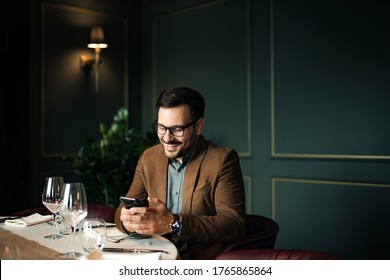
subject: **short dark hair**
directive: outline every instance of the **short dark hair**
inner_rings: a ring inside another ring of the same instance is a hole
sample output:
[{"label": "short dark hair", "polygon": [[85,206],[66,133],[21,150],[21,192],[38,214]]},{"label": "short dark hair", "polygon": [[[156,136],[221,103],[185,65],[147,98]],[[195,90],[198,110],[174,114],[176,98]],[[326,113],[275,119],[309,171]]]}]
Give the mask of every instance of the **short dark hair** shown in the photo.
[{"label": "short dark hair", "polygon": [[158,113],[160,107],[166,108],[170,108],[175,107],[181,105],[186,105],[189,107],[193,120],[200,119],[198,118],[204,117],[205,105],[205,100],[203,96],[197,91],[188,87],[175,87],[173,88],[166,89],[161,92],[159,97],[156,103],[156,112]]}]

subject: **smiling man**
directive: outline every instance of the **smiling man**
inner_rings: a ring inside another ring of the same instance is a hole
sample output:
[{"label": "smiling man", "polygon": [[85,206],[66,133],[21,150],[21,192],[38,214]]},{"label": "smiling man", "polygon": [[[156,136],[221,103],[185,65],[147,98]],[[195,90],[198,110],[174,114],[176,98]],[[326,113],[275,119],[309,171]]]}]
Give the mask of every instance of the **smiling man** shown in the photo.
[{"label": "smiling man", "polygon": [[125,209],[121,203],[116,211],[115,219],[117,227],[126,233],[135,232],[142,234],[156,234],[163,235],[171,239],[178,248],[182,259],[211,259],[217,256],[224,244],[238,241],[245,236],[245,192],[238,154],[234,149],[226,147],[220,147],[205,139],[202,133],[205,123],[204,117],[205,101],[202,95],[197,91],[187,87],[178,87],[162,91],[156,103],[157,119],[154,123],[154,127],[161,143],[147,150],[141,155],[134,175],[134,179],[126,196],[138,198],[144,206]]}]

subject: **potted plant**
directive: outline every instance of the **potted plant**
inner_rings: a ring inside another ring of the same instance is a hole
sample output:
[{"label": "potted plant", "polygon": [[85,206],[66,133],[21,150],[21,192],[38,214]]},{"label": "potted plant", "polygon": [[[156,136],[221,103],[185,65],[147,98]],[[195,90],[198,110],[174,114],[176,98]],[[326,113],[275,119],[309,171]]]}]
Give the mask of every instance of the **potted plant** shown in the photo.
[{"label": "potted plant", "polygon": [[119,197],[126,193],[132,181],[136,165],[140,154],[146,149],[151,146],[154,141],[152,133],[148,133],[148,139],[144,138],[132,128],[128,129],[128,111],[124,108],[120,108],[114,117],[111,126],[107,129],[105,125],[100,122],[99,130],[102,139],[97,139],[86,133],[83,138],[85,143],[79,150],[76,155],[68,156],[64,157],[65,162],[72,163],[76,173],[84,184],[88,198],[88,202],[116,207],[119,202]]}]

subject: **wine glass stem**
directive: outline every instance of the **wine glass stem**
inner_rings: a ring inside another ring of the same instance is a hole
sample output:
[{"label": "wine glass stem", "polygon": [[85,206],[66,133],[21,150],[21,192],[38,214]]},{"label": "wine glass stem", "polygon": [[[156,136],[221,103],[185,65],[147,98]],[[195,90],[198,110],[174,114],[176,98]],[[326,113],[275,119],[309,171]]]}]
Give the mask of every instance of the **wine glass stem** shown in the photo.
[{"label": "wine glass stem", "polygon": [[57,229],[56,224],[56,213],[53,213],[53,238],[55,238],[56,234],[56,227]]},{"label": "wine glass stem", "polygon": [[71,253],[72,257],[75,257],[74,241],[74,237],[76,229],[77,226],[73,227],[72,226],[72,230],[71,245]]}]

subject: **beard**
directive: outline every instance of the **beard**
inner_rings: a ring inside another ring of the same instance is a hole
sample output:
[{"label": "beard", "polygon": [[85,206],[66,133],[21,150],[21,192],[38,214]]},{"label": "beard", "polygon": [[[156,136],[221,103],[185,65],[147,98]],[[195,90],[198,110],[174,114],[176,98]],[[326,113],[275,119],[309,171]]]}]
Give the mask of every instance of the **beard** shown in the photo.
[{"label": "beard", "polygon": [[174,140],[167,142],[166,142],[162,139],[160,140],[163,145],[164,151],[165,154],[167,158],[172,159],[179,159],[189,154],[195,147],[197,141],[197,137],[194,133],[190,138],[189,137],[185,143],[184,143],[180,141]]}]

